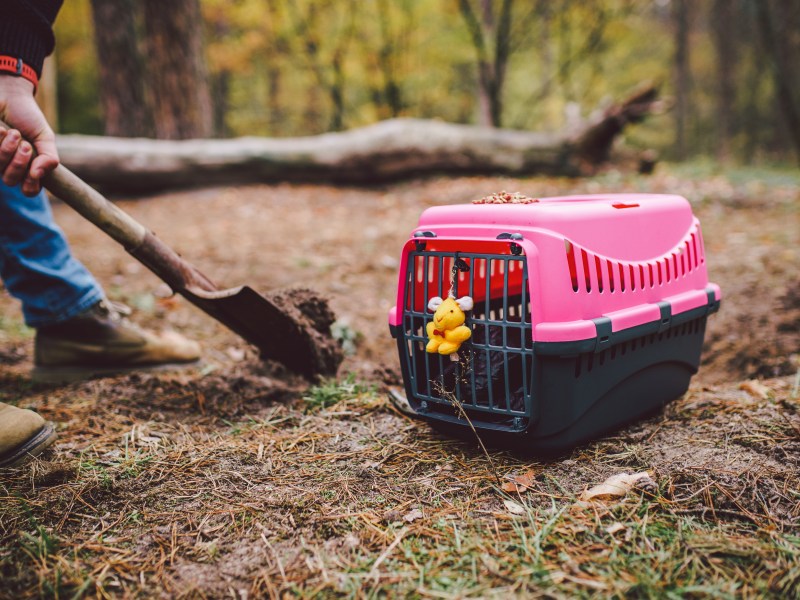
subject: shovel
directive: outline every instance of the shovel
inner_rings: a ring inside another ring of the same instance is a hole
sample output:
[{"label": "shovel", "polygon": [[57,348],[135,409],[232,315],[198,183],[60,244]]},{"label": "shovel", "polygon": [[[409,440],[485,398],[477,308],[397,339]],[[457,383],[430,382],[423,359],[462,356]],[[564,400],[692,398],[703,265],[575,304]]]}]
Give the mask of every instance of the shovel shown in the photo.
[{"label": "shovel", "polygon": [[342,359],[342,353],[329,332],[333,316],[325,301],[302,289],[304,295],[299,302],[294,300],[291,292],[268,299],[247,286],[222,289],[179,255],[151,232],[88,185],[61,164],[43,179],[44,187],[119,243],[135,258],[170,286],[172,290],[258,348],[262,358],[280,362],[290,370],[310,378],[319,375],[334,375]]}]

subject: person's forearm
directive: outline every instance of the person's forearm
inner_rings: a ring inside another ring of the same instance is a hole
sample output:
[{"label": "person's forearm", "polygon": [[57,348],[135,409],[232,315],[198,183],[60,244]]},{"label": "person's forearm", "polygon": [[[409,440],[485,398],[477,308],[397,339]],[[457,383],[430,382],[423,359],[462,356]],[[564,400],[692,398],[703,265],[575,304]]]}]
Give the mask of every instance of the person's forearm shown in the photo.
[{"label": "person's forearm", "polygon": [[63,0],[2,0],[0,24],[0,56],[7,56],[22,60],[24,64],[29,65],[40,77],[44,58],[52,52],[55,42],[52,27]]}]

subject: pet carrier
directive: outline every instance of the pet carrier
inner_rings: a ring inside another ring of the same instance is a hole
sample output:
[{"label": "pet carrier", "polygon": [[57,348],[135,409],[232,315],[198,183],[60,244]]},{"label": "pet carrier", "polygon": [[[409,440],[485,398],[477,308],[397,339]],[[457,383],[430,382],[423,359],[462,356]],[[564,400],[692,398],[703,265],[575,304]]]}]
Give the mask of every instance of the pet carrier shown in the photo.
[{"label": "pet carrier", "polygon": [[[527,203],[451,205],[427,209],[402,252],[396,306],[389,312],[390,329],[397,342],[407,398],[416,413],[452,433],[469,434],[473,428],[492,443],[545,453],[561,452],[646,415],[683,394],[699,364],[707,316],[718,309],[721,295],[718,285],[708,283],[701,230],[687,200],[676,195],[617,194],[544,198]],[[465,304],[467,335],[454,358],[429,345],[435,334],[448,338],[428,307],[439,307],[445,297],[462,300],[465,295],[473,301]]]}]

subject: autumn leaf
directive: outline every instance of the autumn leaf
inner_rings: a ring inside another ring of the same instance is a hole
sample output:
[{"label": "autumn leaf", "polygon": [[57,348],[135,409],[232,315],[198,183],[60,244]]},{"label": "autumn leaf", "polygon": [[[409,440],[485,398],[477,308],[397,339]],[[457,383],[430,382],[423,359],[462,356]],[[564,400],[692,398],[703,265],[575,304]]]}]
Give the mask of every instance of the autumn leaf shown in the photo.
[{"label": "autumn leaf", "polygon": [[763,400],[768,399],[772,392],[772,390],[757,380],[749,380],[742,382],[739,386],[740,389],[746,392],[751,396]]},{"label": "autumn leaf", "polygon": [[403,516],[403,520],[409,523],[421,518],[424,516],[422,511],[419,509],[415,509]]},{"label": "autumn leaf", "polygon": [[509,481],[503,483],[501,488],[504,492],[511,493],[523,493],[534,486],[536,474],[533,469],[529,469],[525,473],[515,476]]},{"label": "autumn leaf", "polygon": [[515,515],[522,515],[526,512],[524,507],[520,504],[511,500],[504,500],[503,503],[507,510],[511,513]]},{"label": "autumn leaf", "polygon": [[623,473],[617,474],[608,478],[602,483],[584,491],[580,498],[581,501],[596,501],[611,500],[625,496],[634,489],[655,489],[656,485],[650,473],[645,471],[633,474]]}]

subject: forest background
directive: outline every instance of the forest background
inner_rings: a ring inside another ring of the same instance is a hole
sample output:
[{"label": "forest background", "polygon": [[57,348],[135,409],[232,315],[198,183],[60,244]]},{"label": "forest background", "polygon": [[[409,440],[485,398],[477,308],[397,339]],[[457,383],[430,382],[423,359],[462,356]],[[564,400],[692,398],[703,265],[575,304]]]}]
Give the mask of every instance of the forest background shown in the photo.
[{"label": "forest background", "polygon": [[[115,135],[123,140],[63,135],[58,144],[64,163],[122,164],[104,183],[176,182],[160,167],[184,164],[206,146],[248,146],[250,142],[177,144],[124,139],[315,135],[402,116],[533,131],[574,132],[594,112],[625,98],[647,80],[659,85],[664,110],[625,130],[618,158],[657,153],[662,160],[650,174],[637,174],[622,159],[580,178],[540,173],[471,172],[362,185],[286,177],[279,161],[273,178],[241,179],[242,168],[206,187],[115,188],[114,202],[218,281],[265,291],[306,285],[328,298],[348,353],[338,379],[310,384],[257,357],[243,340],[181,299],[63,202],[52,208],[76,255],[103,284],[111,300],[134,308],[136,322],[153,329],[167,327],[203,342],[204,360],[198,369],[132,374],[65,385],[31,383],[34,331],[24,326],[17,301],[0,293],[0,401],[35,410],[59,427],[53,453],[0,480],[0,598],[391,598],[800,598],[800,118],[800,0],[66,0],[56,25],[57,46],[37,95],[60,133]],[[385,316],[395,303],[401,252],[424,209],[457,205],[503,189],[540,197],[605,193],[664,193],[684,195],[701,223],[709,278],[723,289],[722,309],[708,320],[702,364],[687,393],[654,415],[557,458],[519,456],[444,436],[398,410],[387,392],[402,385],[397,347],[390,339]],[[590,490],[625,473],[647,474],[644,485],[606,499],[580,500]],[[213,153],[185,168],[187,182],[217,167]],[[73,151],[78,141],[95,144],[95,153]],[[418,146],[425,150],[442,142],[428,134]],[[142,148],[167,147],[147,160]],[[368,156],[393,153],[389,143]]]},{"label": "forest background", "polygon": [[57,49],[40,96],[60,132],[172,138],[309,135],[355,127],[394,117],[413,117],[538,131],[564,131],[644,81],[656,82],[672,107],[668,117],[651,120],[626,134],[626,143],[638,149],[655,149],[663,159],[678,160],[707,156],[738,163],[796,163],[800,154],[800,4],[794,0],[208,0],[68,0],[56,22]]}]

